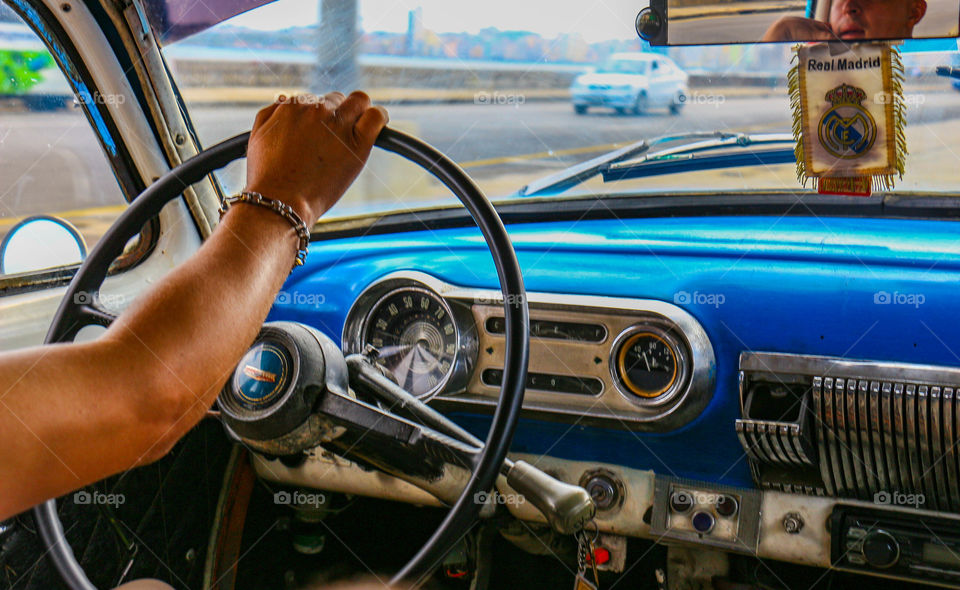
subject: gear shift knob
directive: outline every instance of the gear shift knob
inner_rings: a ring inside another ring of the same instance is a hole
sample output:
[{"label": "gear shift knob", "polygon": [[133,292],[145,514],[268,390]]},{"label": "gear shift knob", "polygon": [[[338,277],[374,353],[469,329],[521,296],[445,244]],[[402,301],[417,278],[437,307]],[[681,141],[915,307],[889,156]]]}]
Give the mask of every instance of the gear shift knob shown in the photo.
[{"label": "gear shift knob", "polygon": [[545,516],[552,527],[561,534],[574,534],[593,518],[596,512],[596,507],[588,492],[581,487],[562,482],[524,461],[516,461],[506,474],[507,483],[535,506]]}]

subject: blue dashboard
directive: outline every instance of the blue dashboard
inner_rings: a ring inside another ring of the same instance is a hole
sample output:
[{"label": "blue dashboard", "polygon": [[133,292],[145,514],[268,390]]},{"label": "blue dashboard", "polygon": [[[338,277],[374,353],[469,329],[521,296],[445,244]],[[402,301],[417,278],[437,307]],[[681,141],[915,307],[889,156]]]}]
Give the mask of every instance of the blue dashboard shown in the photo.
[{"label": "blue dashboard", "polygon": [[[712,344],[716,360],[715,391],[702,413],[681,428],[665,432],[639,432],[630,429],[527,417],[520,422],[512,450],[580,461],[600,461],[672,476],[753,488],[750,467],[733,425],[741,413],[738,375],[741,352],[759,351],[960,367],[960,338],[956,287],[960,282],[960,246],[956,222],[936,220],[783,216],[719,216],[543,222],[508,225],[529,292],[651,299],[671,303],[691,314],[702,326]],[[459,287],[498,289],[494,264],[478,229],[456,228],[371,235],[314,241],[305,266],[293,273],[277,299],[268,319],[297,321],[316,327],[339,343],[350,307],[371,283],[396,270],[417,270]],[[476,435],[485,435],[489,415],[460,410],[450,416]]]}]

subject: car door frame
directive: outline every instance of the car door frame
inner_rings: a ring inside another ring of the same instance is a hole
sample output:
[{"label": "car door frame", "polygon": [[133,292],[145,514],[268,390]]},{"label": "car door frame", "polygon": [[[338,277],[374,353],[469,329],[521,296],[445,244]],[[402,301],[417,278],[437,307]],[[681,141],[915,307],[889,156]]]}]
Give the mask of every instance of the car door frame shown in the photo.
[{"label": "car door frame", "polygon": [[[123,10],[110,2],[98,3],[92,0],[7,0],[7,3],[46,45],[74,92],[105,154],[126,198],[131,200],[155,179],[200,149],[187,121],[183,116],[156,42],[137,0],[125,4]],[[211,179],[185,190],[184,198],[171,203],[142,234],[138,246],[117,262],[104,288],[124,294],[123,300],[131,301],[150,284],[195,251],[210,229],[220,193]],[[0,278],[0,352],[41,343],[67,284],[78,269],[77,265]],[[99,96],[123,96],[126,100],[94,100]]]}]

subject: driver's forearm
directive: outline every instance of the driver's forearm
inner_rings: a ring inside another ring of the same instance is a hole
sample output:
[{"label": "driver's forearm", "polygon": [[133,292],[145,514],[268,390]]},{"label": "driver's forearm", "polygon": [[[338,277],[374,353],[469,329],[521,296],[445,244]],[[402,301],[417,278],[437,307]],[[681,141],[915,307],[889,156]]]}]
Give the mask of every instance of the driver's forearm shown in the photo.
[{"label": "driver's forearm", "polygon": [[175,441],[200,420],[241,355],[253,340],[294,260],[297,241],[289,223],[274,213],[248,205],[236,205],[196,255],[176,269],[118,319],[104,335],[94,342],[41,347],[0,356],[0,450],[0,519],[130,467],[163,457]]},{"label": "driver's forearm", "polygon": [[243,353],[253,341],[294,262],[298,242],[292,226],[276,213],[252,205],[240,204],[232,207],[219,227],[196,255],[175,270],[114,323],[108,332],[109,337],[124,341],[131,355],[144,365],[157,367],[150,379],[160,404],[173,411],[176,421],[171,425],[170,440],[176,440],[202,418]]}]

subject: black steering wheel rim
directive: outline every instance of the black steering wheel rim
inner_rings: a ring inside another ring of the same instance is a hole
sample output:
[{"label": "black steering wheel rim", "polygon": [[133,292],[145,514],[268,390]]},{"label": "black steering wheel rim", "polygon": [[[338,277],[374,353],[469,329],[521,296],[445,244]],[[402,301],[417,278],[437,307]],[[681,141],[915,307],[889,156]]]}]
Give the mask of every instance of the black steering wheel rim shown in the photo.
[{"label": "black steering wheel rim", "polygon": [[[439,565],[445,554],[465,533],[478,516],[482,505],[474,501],[475,494],[492,489],[512,440],[523,399],[529,352],[528,324],[529,317],[521,270],[507,232],[496,210],[466,173],[445,155],[421,140],[386,127],[377,138],[376,145],[418,164],[436,177],[460,199],[479,227],[493,257],[503,293],[506,325],[506,358],[500,396],[484,448],[468,483],[438,528],[427,542],[390,583],[419,586],[427,574]],[[168,203],[179,196],[187,187],[235,160],[245,156],[249,132],[224,141],[200,153],[166,173],[137,197],[98,242],[69,285],[45,339],[46,344],[72,341],[83,327],[90,325],[108,326],[114,317],[98,308],[92,294],[98,292],[106,277],[111,263],[121,254],[127,242]],[[67,541],[58,515],[55,498],[33,508],[33,514],[48,554],[64,582],[73,590],[97,590],[87,577]]]}]

